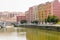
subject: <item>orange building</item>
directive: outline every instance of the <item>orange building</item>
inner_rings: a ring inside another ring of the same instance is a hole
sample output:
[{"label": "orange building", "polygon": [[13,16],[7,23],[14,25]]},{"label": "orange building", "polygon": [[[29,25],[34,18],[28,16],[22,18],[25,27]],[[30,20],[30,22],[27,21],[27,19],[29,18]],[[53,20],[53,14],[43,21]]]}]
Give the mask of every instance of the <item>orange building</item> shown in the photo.
[{"label": "orange building", "polygon": [[52,12],[52,2],[46,2],[46,4],[44,6],[44,13],[46,19],[49,15],[53,15]]}]

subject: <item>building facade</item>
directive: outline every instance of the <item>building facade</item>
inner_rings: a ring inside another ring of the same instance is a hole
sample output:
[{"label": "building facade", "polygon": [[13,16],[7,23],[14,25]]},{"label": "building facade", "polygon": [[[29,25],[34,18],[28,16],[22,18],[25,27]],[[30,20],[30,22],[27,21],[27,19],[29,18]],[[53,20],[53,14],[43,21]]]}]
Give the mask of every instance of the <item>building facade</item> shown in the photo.
[{"label": "building facade", "polygon": [[25,12],[26,16],[26,20],[30,23],[36,20],[37,22],[38,20],[38,7],[36,6],[32,6],[34,7],[30,7],[29,10]]},{"label": "building facade", "polygon": [[26,20],[26,16],[17,16],[17,22],[20,22],[22,20]]},{"label": "building facade", "polygon": [[38,6],[38,11],[39,23],[43,23],[45,20],[44,21],[45,17],[45,13],[44,10],[45,12],[44,5],[45,4],[41,4],[39,5]]},{"label": "building facade", "polygon": [[39,17],[38,19],[38,6],[33,6],[33,19],[34,17],[33,21],[38,21]]},{"label": "building facade", "polygon": [[27,11],[25,12],[26,18],[27,23],[30,23],[30,16],[29,11]]},{"label": "building facade", "polygon": [[50,15],[53,15],[52,10],[52,2],[46,2],[45,7],[44,5],[45,12],[44,10],[45,14],[45,18],[46,18]]},{"label": "building facade", "polygon": [[31,23],[34,19],[34,18],[33,15],[34,17],[33,12],[33,7],[30,7],[29,10],[29,22]]},{"label": "building facade", "polygon": [[57,16],[57,17],[60,21],[60,4],[59,0],[55,0],[54,2],[53,0],[53,8],[52,12],[53,10],[53,15]]},{"label": "building facade", "polygon": [[3,11],[5,12],[0,12],[0,21],[1,21],[5,22],[3,21],[8,22],[17,22],[17,20],[16,16],[22,16],[20,15],[26,16],[22,14],[24,13],[22,12],[13,12]]},{"label": "building facade", "polygon": [[47,2],[44,4],[42,4],[38,5],[38,10],[39,20],[40,24],[42,21],[42,23],[46,21],[45,18],[46,20],[48,16],[51,15],[53,16],[54,15],[58,17],[60,20],[59,16],[60,18],[59,14],[60,16],[60,2],[59,4],[58,0],[54,0],[53,2]]}]

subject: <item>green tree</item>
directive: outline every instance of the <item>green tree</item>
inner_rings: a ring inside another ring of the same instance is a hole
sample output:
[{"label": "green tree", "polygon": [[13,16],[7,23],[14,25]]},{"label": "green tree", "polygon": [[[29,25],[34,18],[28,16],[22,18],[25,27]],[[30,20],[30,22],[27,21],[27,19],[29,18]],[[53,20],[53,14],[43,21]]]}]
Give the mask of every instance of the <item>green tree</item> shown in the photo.
[{"label": "green tree", "polygon": [[28,22],[25,20],[21,20],[20,22],[21,24],[26,23]]},{"label": "green tree", "polygon": [[47,23],[47,19],[45,19],[45,23]]},{"label": "green tree", "polygon": [[32,23],[38,24],[38,21],[36,20],[31,22]]},{"label": "green tree", "polygon": [[58,22],[58,18],[55,16],[53,16],[51,20],[53,23],[57,23]]},{"label": "green tree", "polygon": [[14,25],[14,27],[18,27],[15,23],[11,23],[11,25]]},{"label": "green tree", "polygon": [[52,16],[48,16],[47,21],[47,22],[51,23],[52,21],[51,22]]},{"label": "green tree", "polygon": [[52,23],[50,22],[54,23],[57,23],[58,22],[58,18],[55,16],[48,16],[47,21],[47,22]]}]

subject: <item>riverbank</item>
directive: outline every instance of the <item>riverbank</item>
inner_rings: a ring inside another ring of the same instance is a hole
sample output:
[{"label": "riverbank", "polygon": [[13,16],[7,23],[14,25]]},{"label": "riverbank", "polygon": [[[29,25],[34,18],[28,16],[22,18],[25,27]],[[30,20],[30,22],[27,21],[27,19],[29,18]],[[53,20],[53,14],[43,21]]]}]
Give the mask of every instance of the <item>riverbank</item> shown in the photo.
[{"label": "riverbank", "polygon": [[44,26],[43,24],[43,26],[31,25],[19,25],[19,27],[30,28],[36,28],[46,30],[57,31],[59,31],[60,33],[60,26],[57,25],[53,26],[55,25],[50,25],[46,26],[48,25]]}]

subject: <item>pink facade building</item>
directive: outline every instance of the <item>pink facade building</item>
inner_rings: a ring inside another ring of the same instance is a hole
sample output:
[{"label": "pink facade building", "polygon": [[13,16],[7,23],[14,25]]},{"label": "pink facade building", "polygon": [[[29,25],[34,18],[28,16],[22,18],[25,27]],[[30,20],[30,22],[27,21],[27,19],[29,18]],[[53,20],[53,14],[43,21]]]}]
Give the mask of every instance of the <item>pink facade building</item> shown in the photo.
[{"label": "pink facade building", "polygon": [[33,7],[30,7],[28,11],[24,12],[26,13],[26,18],[28,22],[32,22],[34,18],[33,17]]},{"label": "pink facade building", "polygon": [[60,21],[60,4],[59,0],[55,0],[53,3],[53,8],[52,12],[53,10],[53,15],[57,16],[59,19]]},{"label": "pink facade building", "polygon": [[20,22],[22,20],[26,20],[26,16],[24,15],[19,15],[21,16],[16,16],[17,18],[17,22]]},{"label": "pink facade building", "polygon": [[34,20],[33,15],[33,7],[30,7],[29,10],[30,18],[30,22],[32,22]]},{"label": "pink facade building", "polygon": [[38,20],[38,13],[37,9],[38,11],[37,6],[32,6],[34,7],[30,7],[28,11],[25,12],[26,16],[26,21],[27,19],[28,23],[30,23],[35,20]]}]

